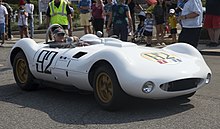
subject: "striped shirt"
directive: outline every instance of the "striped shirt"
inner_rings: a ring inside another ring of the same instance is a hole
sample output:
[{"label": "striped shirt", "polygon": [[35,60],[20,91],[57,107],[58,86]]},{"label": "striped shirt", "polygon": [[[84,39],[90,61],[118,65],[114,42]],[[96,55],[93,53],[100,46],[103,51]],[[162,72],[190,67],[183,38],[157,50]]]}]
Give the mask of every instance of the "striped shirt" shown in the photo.
[{"label": "striped shirt", "polygon": [[153,19],[146,18],[144,22],[144,29],[145,31],[152,32],[153,30],[153,22],[154,24]]}]

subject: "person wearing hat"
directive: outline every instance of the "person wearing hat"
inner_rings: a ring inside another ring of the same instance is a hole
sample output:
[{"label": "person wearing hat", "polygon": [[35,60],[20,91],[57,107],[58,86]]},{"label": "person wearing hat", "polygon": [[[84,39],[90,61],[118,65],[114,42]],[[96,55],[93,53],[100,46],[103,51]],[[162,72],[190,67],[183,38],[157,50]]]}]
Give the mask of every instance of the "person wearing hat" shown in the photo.
[{"label": "person wearing hat", "polygon": [[28,38],[28,14],[25,10],[24,5],[22,5],[19,7],[18,18],[18,24],[20,36],[21,40],[25,35],[25,38]]},{"label": "person wearing hat", "polygon": [[147,39],[146,46],[150,47],[152,43],[152,39],[153,29],[154,21],[152,13],[148,12],[146,12],[146,19],[144,21],[144,30],[143,35],[147,37]]},{"label": "person wearing hat", "polygon": [[168,23],[170,30],[170,31],[172,38],[172,42],[175,43],[177,39],[176,40],[177,28],[177,17],[175,15],[175,10],[174,9],[170,9],[169,12]]},{"label": "person wearing hat", "polygon": [[25,5],[25,0],[19,0],[19,6],[24,5]]},{"label": "person wearing hat", "polygon": [[146,20],[146,15],[144,11],[140,11],[138,14],[138,17],[140,22],[138,26],[139,26],[143,25],[145,18]]},{"label": "person wearing hat", "polygon": [[63,29],[59,28],[58,28],[54,30],[53,33],[54,38],[54,42],[59,42],[57,43],[61,42],[59,43],[65,42],[65,31]]},{"label": "person wearing hat", "polygon": [[[54,42],[59,42],[60,43],[65,42],[65,38],[66,32],[61,28],[60,27],[56,28],[53,32],[54,40]],[[72,36],[73,40],[73,42],[75,42],[79,40],[80,39],[76,36]]]},{"label": "person wearing hat", "polygon": [[144,25],[144,22],[146,18],[146,15],[144,11],[143,10],[138,13],[139,23],[137,29],[134,33],[132,38],[132,42],[133,40],[135,43],[136,38],[142,36],[143,29]]},{"label": "person wearing hat", "polygon": [[54,41],[49,43],[51,49],[52,48],[69,48],[72,46],[69,44],[65,44],[65,34],[66,34],[64,30],[61,28],[56,28],[53,32]]},{"label": "person wearing hat", "polygon": [[[54,45],[49,46],[53,48],[54,46],[60,48],[71,48],[71,44],[65,44],[66,42],[66,38],[65,34],[66,35],[65,31],[61,28],[59,27],[60,28],[56,28],[53,32],[54,41],[49,44],[53,44]],[[75,36],[71,36],[73,37],[69,37],[71,38],[73,42],[75,42],[79,40],[79,38]],[[84,46],[86,46],[85,44]],[[68,38],[67,39],[68,41]]]}]

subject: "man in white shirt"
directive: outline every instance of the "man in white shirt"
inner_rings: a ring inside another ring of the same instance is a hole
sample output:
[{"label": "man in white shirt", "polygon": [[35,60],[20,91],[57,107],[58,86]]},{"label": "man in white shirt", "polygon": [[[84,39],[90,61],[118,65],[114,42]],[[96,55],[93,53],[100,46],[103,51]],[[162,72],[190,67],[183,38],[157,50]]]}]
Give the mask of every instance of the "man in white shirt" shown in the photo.
[{"label": "man in white shirt", "polygon": [[25,5],[25,10],[28,14],[28,19],[30,31],[30,38],[33,38],[34,34],[34,19],[33,15],[34,9],[34,5],[29,1],[31,0],[26,0],[27,2]]},{"label": "man in white shirt", "polygon": [[188,0],[185,4],[181,13],[181,17],[180,15],[178,19],[181,20],[182,24],[182,30],[179,36],[179,37],[178,41],[188,43],[196,48],[197,48],[200,36],[200,34],[202,26],[203,12],[202,8],[202,4],[201,0]]},{"label": "man in white shirt", "polygon": [[2,0],[0,0],[0,33],[2,37],[1,36],[2,40],[1,46],[4,44],[5,40],[5,29],[8,24],[8,13],[6,7],[2,5]]},{"label": "man in white shirt", "polygon": [[12,8],[8,3],[4,2],[2,2],[2,5],[6,7],[8,14],[8,26],[6,27],[5,34],[6,34],[5,39],[7,40],[11,40],[12,39],[11,28],[11,18],[13,14],[11,13],[13,13],[13,9]]}]

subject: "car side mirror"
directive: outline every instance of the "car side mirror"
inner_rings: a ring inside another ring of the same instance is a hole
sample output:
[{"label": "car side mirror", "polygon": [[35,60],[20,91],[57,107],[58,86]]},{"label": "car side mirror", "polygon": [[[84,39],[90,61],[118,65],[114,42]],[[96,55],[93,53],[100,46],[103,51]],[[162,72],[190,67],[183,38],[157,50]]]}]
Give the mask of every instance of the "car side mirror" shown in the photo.
[{"label": "car side mirror", "polygon": [[103,35],[104,34],[100,31],[97,31],[96,35],[99,37],[102,37]]}]

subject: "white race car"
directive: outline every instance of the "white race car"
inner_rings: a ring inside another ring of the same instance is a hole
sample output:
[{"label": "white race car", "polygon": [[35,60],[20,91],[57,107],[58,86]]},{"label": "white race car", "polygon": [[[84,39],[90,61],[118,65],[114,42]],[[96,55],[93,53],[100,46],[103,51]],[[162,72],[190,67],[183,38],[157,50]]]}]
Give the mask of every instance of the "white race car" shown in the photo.
[{"label": "white race car", "polygon": [[212,74],[210,69],[207,65],[199,51],[190,45],[183,43],[178,43],[167,46],[163,48],[144,47],[128,42],[124,42],[114,38],[100,38],[92,34],[88,34],[80,37],[80,42],[86,42],[92,45],[77,47],[76,43],[73,44],[74,48],[64,48],[50,47],[51,45],[47,43],[36,43],[33,39],[25,38],[17,41],[11,50],[10,55],[10,63],[13,67],[14,77],[18,86],[24,90],[32,90],[36,89],[41,81],[46,81],[62,85],[63,87],[71,86],[83,90],[93,91],[98,104],[103,108],[109,110],[114,110],[120,108],[120,107],[128,95],[141,98],[158,99],[163,99],[176,97],[187,98],[193,95],[201,87],[210,82]]}]

